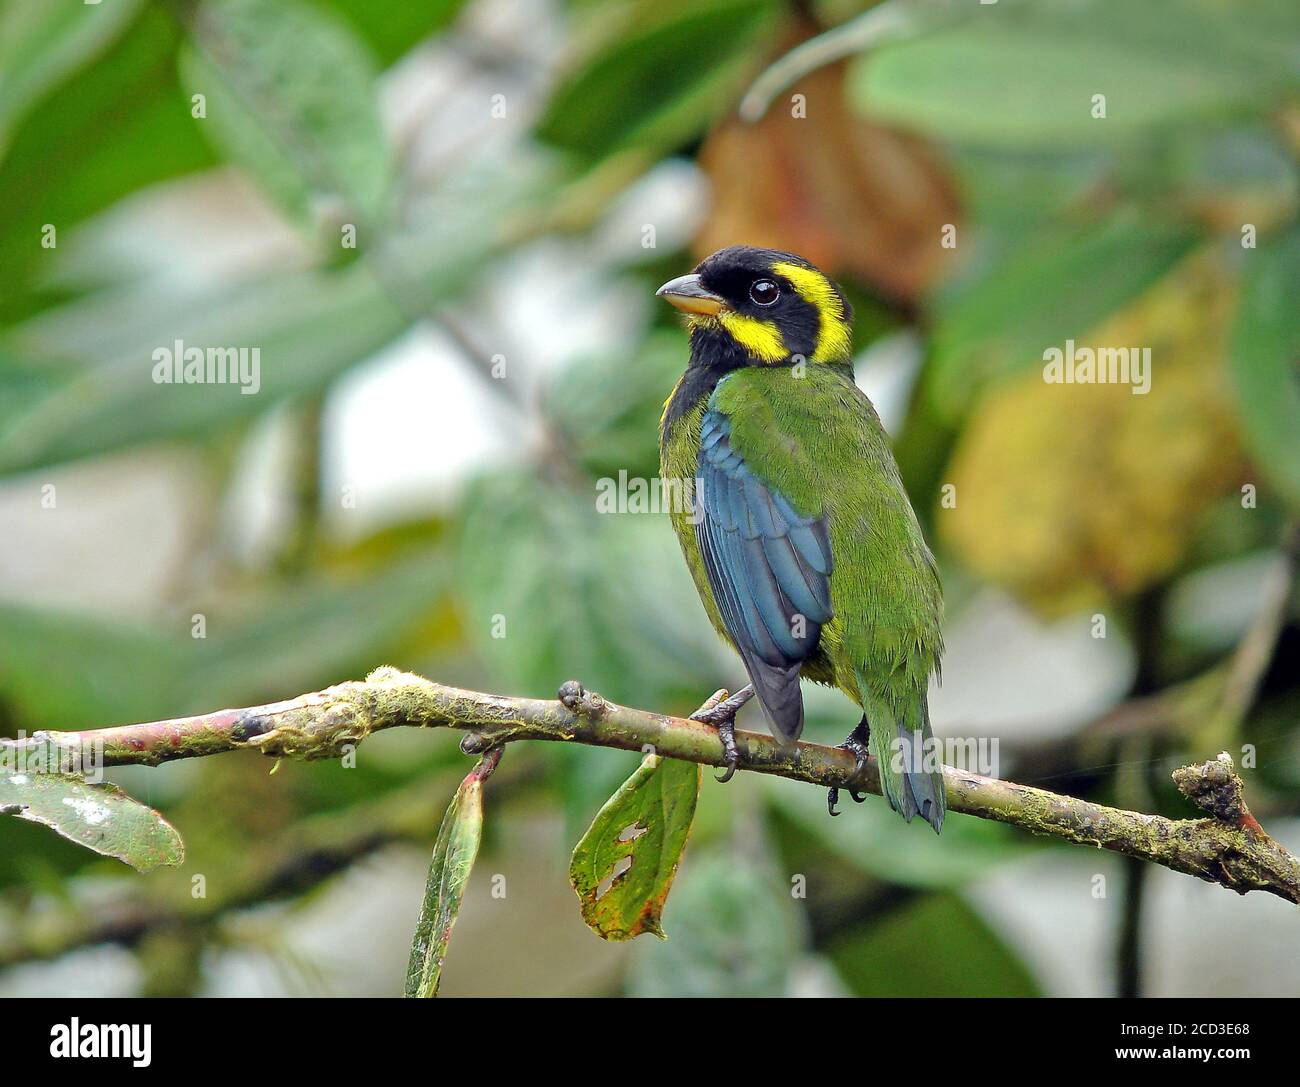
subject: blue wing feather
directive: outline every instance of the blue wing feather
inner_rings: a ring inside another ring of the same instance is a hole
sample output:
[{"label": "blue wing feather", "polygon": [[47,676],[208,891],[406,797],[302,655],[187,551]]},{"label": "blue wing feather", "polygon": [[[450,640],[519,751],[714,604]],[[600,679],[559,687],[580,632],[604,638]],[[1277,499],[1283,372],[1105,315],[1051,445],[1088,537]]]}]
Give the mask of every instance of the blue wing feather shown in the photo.
[{"label": "blue wing feather", "polygon": [[831,619],[830,592],[831,553],[824,520],[799,516],[784,497],[753,474],[730,443],[730,423],[723,413],[710,408],[702,419],[699,461],[699,517],[695,530],[707,576],[724,625],[740,653],[773,732],[786,739],[798,738],[803,724],[803,708],[798,679],[801,664],[816,650],[822,625]]}]

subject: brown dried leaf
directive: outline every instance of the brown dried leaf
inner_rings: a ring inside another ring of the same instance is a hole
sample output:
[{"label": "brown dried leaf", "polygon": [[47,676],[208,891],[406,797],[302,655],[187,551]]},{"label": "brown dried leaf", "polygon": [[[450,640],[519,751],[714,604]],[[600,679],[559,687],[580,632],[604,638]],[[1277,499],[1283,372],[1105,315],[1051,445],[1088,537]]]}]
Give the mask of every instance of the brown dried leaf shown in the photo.
[{"label": "brown dried leaf", "polygon": [[754,125],[731,118],[712,132],[699,157],[713,185],[713,208],[694,246],[701,256],[727,245],[745,243],[798,252],[830,274],[860,278],[899,303],[911,303],[938,275],[950,251],[939,246],[943,225],[956,222],[959,213],[954,187],[927,142],[865,121],[852,110],[844,95],[844,65],[823,67],[803,78]]}]

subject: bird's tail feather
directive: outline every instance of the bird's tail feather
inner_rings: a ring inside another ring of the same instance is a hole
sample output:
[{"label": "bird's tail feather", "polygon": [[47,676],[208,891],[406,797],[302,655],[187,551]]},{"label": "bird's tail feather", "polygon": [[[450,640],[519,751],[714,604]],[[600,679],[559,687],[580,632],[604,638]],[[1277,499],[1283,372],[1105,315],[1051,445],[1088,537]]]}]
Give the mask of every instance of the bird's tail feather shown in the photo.
[{"label": "bird's tail feather", "polygon": [[933,738],[925,695],[900,708],[894,700],[873,693],[860,681],[870,732],[872,752],[878,761],[882,790],[890,806],[908,822],[919,813],[939,834],[946,812],[946,796],[940,757]]},{"label": "bird's tail feather", "polygon": [[794,743],[801,734],[804,723],[804,710],[799,680],[801,662],[783,669],[746,659],[747,671],[771,733],[783,744]]}]

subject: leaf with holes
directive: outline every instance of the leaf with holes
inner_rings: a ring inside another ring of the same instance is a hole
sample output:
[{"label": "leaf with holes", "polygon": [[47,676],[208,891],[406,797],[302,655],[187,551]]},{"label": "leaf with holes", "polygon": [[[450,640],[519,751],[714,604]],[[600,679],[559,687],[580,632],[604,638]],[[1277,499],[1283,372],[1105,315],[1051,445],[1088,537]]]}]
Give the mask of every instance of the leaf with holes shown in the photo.
[{"label": "leaf with holes", "polygon": [[689,836],[701,784],[701,766],[648,754],[638,769],[605,804],[573,852],[569,878],[580,900],[584,922],[605,940],[627,940],[647,931],[666,939],[660,923],[663,907]]},{"label": "leaf with holes", "polygon": [[144,873],[162,866],[177,866],[184,860],[184,847],[177,830],[156,811],[130,797],[117,786],[106,783],[89,783],[77,776],[44,772],[12,772],[7,769],[0,771],[0,812],[49,826],[59,834],[99,854],[116,858]]},{"label": "leaf with holes", "polygon": [[435,844],[422,905],[413,940],[405,987],[405,996],[425,998],[436,996],[443,962],[468,879],[479,848],[483,821],[482,782],[495,764],[495,760],[482,759],[464,779],[446,812]]}]

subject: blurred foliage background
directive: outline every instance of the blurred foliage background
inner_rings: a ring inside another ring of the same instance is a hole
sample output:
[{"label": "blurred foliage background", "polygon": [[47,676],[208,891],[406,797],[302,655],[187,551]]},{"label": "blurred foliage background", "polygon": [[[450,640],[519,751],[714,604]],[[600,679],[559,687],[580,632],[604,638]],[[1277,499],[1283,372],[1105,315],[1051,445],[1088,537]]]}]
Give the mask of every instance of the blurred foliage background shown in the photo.
[{"label": "blurred foliage background", "polygon": [[[1298,7],[1289,0],[1045,0],[1035,3],[694,0],[429,0],[416,4],[279,0],[4,0],[0,14],[0,734],[123,723],[274,700],[392,664],[466,687],[547,697],[572,676],[614,700],[681,714],[742,673],[708,628],[662,514],[596,514],[596,480],[655,475],[658,413],[687,357],[683,330],[652,290],[716,247],[741,241],[798,251],[841,280],[855,305],[857,377],[879,406],[946,581],[948,656],[933,702],[937,733],[998,741],[1001,775],[1124,806],[1187,816],[1167,771],[1226,747],[1245,765],[1254,811],[1278,839],[1300,846],[1300,649],[1291,522],[1300,512]],[[869,803],[827,820],[820,791],[750,776],[705,788],[692,842],[663,920],[670,940],[606,946],[584,929],[566,875],[568,851],[635,757],[538,745],[512,747],[487,791],[487,835],[445,969],[444,994],[1297,994],[1295,909],[956,816],[938,840]],[[184,867],[141,876],[13,818],[0,825],[0,993],[398,993],[438,818],[466,764],[450,736],[386,733],[367,742],[354,769],[229,756],[109,775],[176,823],[189,848]],[[1152,391],[1045,384],[1042,351],[1065,342],[1152,348]],[[153,383],[153,351],[175,343],[261,348],[261,389]],[[839,695],[809,690],[811,737],[836,743],[855,716]]]}]

